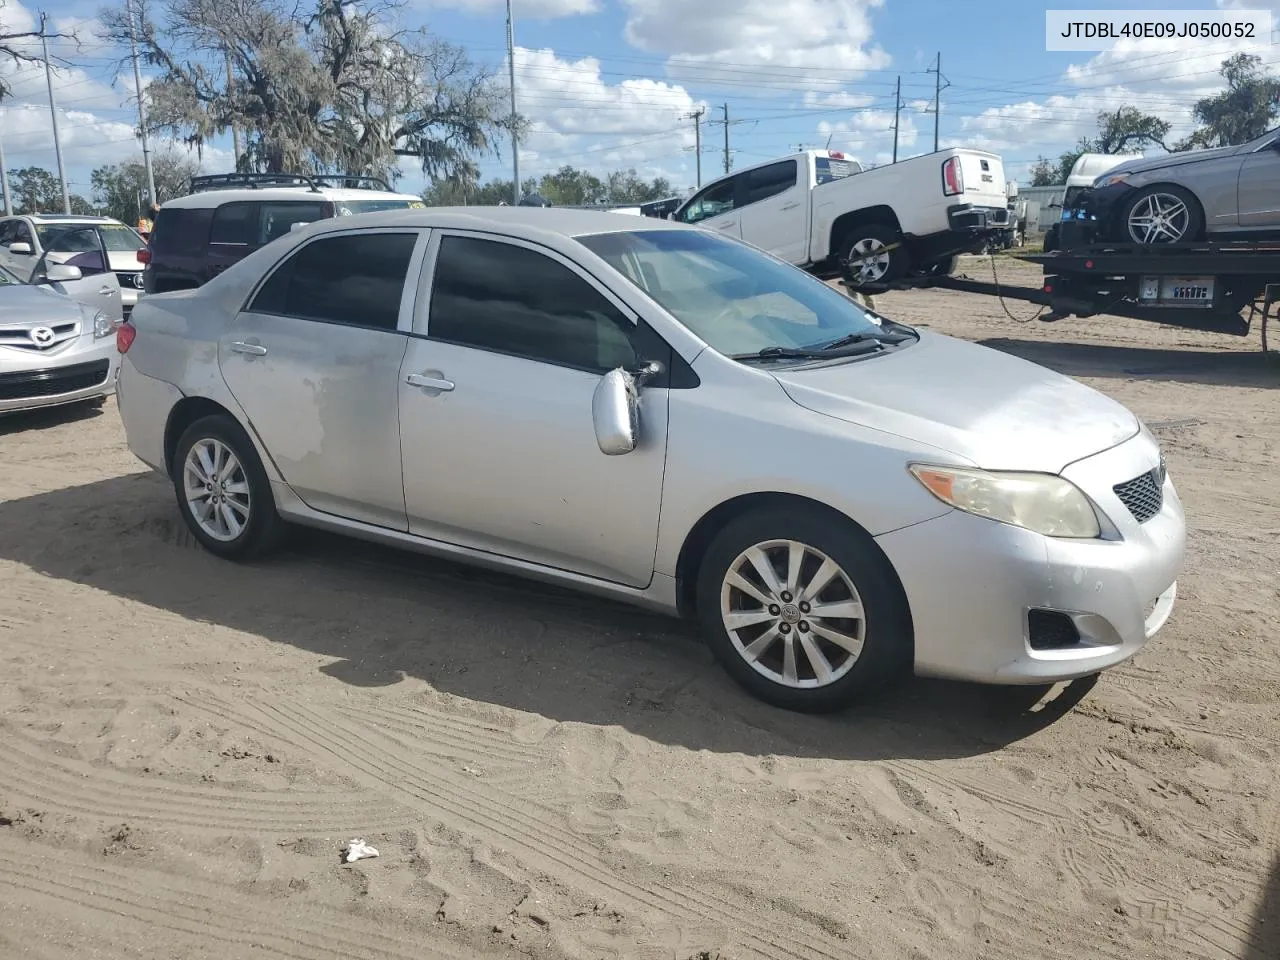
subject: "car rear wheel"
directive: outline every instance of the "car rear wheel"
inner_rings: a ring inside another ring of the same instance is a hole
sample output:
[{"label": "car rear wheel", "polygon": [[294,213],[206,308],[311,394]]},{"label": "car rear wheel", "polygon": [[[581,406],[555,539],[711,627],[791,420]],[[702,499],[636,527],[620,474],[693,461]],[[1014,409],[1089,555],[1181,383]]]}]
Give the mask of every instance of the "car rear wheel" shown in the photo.
[{"label": "car rear wheel", "polygon": [[1162,185],[1143,188],[1127,201],[1122,211],[1123,232],[1128,241],[1139,244],[1155,244],[1187,242],[1198,240],[1204,225],[1198,202],[1189,191],[1174,185]]},{"label": "car rear wheel", "polygon": [[900,588],[887,563],[866,534],[849,523],[835,523],[819,512],[801,509],[752,512],[726,525],[709,546],[700,569],[697,593],[699,617],[715,656],[736,681],[760,699],[778,707],[807,712],[826,712],[846,707],[862,697],[886,688],[910,668],[912,647],[909,615]]},{"label": "car rear wheel", "polygon": [[206,549],[223,558],[237,560],[248,559],[267,550],[277,542],[282,526],[275,507],[269,481],[253,446],[244,430],[229,416],[219,414],[202,418],[189,426],[179,439],[173,461],[173,481],[179,509],[192,532]]},{"label": "car rear wheel", "polygon": [[906,272],[908,258],[897,232],[887,225],[874,223],[854,227],[844,237],[837,252],[839,263],[846,280],[852,288],[858,288],[893,282]]}]

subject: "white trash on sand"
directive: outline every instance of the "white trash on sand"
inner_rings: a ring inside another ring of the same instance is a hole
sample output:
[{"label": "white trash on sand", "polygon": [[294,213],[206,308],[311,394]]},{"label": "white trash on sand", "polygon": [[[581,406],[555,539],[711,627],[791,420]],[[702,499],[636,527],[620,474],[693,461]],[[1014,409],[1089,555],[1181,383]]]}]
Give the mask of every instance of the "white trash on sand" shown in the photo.
[{"label": "white trash on sand", "polygon": [[343,857],[345,862],[350,863],[358,860],[379,857],[379,851],[362,839],[352,839],[343,848]]}]

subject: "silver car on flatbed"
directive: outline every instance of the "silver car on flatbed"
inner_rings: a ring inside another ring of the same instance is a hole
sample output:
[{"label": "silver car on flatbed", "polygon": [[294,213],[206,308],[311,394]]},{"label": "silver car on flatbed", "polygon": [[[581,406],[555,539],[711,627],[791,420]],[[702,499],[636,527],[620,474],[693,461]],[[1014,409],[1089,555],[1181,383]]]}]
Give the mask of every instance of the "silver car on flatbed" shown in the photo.
[{"label": "silver car on flatbed", "polygon": [[120,312],[120,289],[114,277],[82,277],[79,268],[52,263],[42,272],[39,284],[26,283],[0,266],[0,415],[56,405],[101,400],[114,391],[119,356],[114,335]]},{"label": "silver car on flatbed", "polygon": [[741,242],[681,224],[578,210],[470,207],[364,215],[315,223],[267,245],[199,289],[145,297],[121,330],[120,407],[131,451],[172,480],[179,509],[199,541],[220,557],[245,558],[273,544],[286,520],[513,572],[698,619],[717,658],[738,681],[771,704],[802,710],[834,710],[908,672],[994,683],[1042,683],[1090,675],[1130,658],[1169,618],[1184,550],[1184,515],[1155,438],[1128,409],[1076,381],[994,350],[888,321],[799,270]]}]

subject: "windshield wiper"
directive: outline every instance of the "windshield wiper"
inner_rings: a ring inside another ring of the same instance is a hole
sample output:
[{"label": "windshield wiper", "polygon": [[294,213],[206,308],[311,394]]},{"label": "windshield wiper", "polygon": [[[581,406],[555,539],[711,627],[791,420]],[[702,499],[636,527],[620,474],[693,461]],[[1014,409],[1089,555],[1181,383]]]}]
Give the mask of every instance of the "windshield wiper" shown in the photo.
[{"label": "windshield wiper", "polygon": [[830,350],[860,343],[873,342],[894,345],[909,339],[907,335],[861,332],[847,335],[824,345],[821,349]]},{"label": "windshield wiper", "polygon": [[766,347],[754,353],[733,355],[734,360],[762,359],[766,360],[779,359],[814,359],[851,356],[872,352],[883,347],[883,343],[878,338],[855,340],[848,343],[840,342],[836,344],[803,348],[772,346]]}]

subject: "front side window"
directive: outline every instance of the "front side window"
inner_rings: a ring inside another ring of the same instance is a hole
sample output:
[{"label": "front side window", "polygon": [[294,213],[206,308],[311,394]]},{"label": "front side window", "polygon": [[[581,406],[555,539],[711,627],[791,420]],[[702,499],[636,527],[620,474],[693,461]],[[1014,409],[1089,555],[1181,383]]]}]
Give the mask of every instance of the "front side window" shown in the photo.
[{"label": "front side window", "polygon": [[692,200],[675,218],[681,221],[692,224],[710,217],[733,211],[735,203],[735,194],[738,177],[733,177],[713,185]]},{"label": "front side window", "polygon": [[74,225],[40,225],[37,230],[42,250],[58,253],[83,253],[100,251],[100,243],[98,231],[94,226]]},{"label": "front side window", "polygon": [[318,239],[305,245],[277,268],[255,296],[249,308],[253,312],[394,331],[398,324],[402,294],[417,237],[416,233],[356,233]]},{"label": "front side window", "polygon": [[598,372],[635,365],[636,353],[633,346],[634,326],[610,301],[578,274],[548,256],[514,244],[448,235],[441,240],[432,289],[428,327],[429,338],[554,364]]},{"label": "front side window", "polygon": [[587,235],[575,238],[607,262],[715,350],[728,356],[747,357],[772,349],[818,349],[852,336],[882,337],[882,326],[850,299],[814,277],[755,248],[711,232],[668,229]]}]

